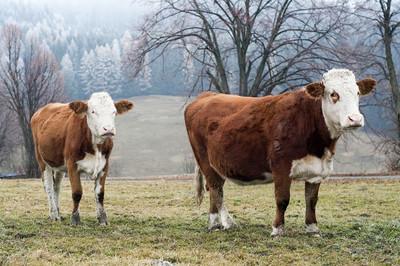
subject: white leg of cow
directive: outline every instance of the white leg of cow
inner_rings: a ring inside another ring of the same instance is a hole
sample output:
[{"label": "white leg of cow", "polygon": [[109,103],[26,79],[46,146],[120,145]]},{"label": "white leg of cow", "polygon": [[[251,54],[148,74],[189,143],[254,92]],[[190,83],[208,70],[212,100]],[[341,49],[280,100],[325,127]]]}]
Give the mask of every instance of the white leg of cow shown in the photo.
[{"label": "white leg of cow", "polygon": [[96,177],[94,190],[95,194],[96,206],[96,215],[100,225],[106,225],[108,224],[107,220],[107,216],[104,207],[104,183],[103,179],[106,176],[102,176],[97,178]]},{"label": "white leg of cow", "polygon": [[227,209],[223,203],[222,206],[219,210],[219,213],[221,221],[222,227],[226,230],[231,228],[236,225],[233,219],[229,213]]},{"label": "white leg of cow", "polygon": [[51,220],[60,220],[60,216],[57,208],[55,192],[54,187],[53,171],[48,167],[46,166],[43,176],[44,187],[48,197],[49,211],[49,216]]},{"label": "white leg of cow", "polygon": [[64,173],[57,171],[55,171],[54,174],[54,183],[53,185],[55,194],[55,201],[58,213],[60,214],[59,199],[60,190],[61,186],[61,182],[64,176]]}]

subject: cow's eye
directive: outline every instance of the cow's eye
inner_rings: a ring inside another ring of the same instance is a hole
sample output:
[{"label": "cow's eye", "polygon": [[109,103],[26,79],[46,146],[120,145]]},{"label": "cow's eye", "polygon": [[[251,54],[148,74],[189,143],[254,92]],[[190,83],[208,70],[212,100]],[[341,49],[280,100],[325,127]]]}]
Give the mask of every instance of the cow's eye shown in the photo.
[{"label": "cow's eye", "polygon": [[358,90],[357,95],[360,96],[360,92]]},{"label": "cow's eye", "polygon": [[95,111],[94,110],[90,113],[95,114]]},{"label": "cow's eye", "polygon": [[340,97],[338,93],[337,92],[333,92],[330,94],[330,98],[331,97],[333,102],[336,103],[338,100],[339,102]]}]

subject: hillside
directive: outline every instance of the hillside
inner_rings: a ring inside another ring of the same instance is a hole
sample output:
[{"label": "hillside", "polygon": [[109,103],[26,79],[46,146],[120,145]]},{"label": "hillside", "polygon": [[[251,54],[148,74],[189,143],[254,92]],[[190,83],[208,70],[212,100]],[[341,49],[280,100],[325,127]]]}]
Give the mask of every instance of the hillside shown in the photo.
[{"label": "hillside", "polygon": [[[140,177],[145,176],[179,174],[185,172],[186,161],[191,157],[191,150],[187,138],[183,117],[184,105],[187,98],[172,96],[141,96],[131,98],[135,105],[133,111],[117,118],[117,135],[115,141],[115,148],[112,155],[111,166],[111,176],[119,176]],[[376,172],[384,170],[384,155],[375,151],[370,139],[373,138],[360,130],[339,140],[334,164],[335,172],[340,173],[359,172]]]}]

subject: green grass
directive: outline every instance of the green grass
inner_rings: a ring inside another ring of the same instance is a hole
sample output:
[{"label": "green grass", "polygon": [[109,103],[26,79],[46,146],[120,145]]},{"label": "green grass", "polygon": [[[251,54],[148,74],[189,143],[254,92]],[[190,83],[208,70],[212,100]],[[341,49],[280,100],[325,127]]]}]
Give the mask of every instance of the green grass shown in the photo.
[{"label": "green grass", "polygon": [[229,265],[256,265],[261,264],[284,265],[288,264],[307,265],[355,265],[377,265],[400,264],[400,181],[376,181],[330,182],[322,184],[317,211],[322,238],[304,235],[304,183],[293,183],[291,201],[286,216],[287,236],[274,239],[270,237],[271,223],[275,212],[272,185],[241,187],[228,183],[225,190],[226,204],[240,227],[232,230],[208,233],[206,229],[208,201],[198,208],[193,202],[193,183],[178,181],[152,181],[145,182],[123,181],[109,181],[106,186],[105,202],[110,224],[106,227],[97,226],[92,182],[84,182],[84,196],[81,203],[82,226],[74,227],[69,225],[71,207],[72,203],[68,181],[64,179],[61,201],[61,212],[66,219],[61,222],[48,221],[47,199],[40,180],[16,181],[0,181],[0,264],[23,265],[69,264],[109,265],[150,264],[159,258],[176,264]]}]

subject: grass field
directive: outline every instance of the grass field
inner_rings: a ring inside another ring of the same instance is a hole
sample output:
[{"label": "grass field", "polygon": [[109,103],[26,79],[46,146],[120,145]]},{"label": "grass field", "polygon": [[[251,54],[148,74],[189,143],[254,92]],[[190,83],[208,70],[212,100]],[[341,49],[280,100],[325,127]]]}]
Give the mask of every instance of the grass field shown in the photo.
[{"label": "grass field", "polygon": [[306,265],[371,265],[400,264],[400,181],[375,181],[329,182],[322,184],[318,206],[319,227],[322,231],[322,238],[305,235],[303,225],[304,216],[303,183],[293,183],[292,196],[286,217],[287,235],[276,239],[270,237],[270,225],[274,214],[273,185],[241,187],[228,183],[225,192],[227,205],[240,227],[232,230],[208,233],[206,229],[208,200],[199,207],[195,206],[193,198],[193,186],[192,182],[176,181],[109,181],[106,186],[106,204],[110,225],[104,228],[97,225],[92,182],[85,182],[81,210],[82,226],[74,227],[69,225],[71,203],[69,183],[64,179],[61,201],[61,212],[66,219],[61,222],[52,222],[48,220],[47,200],[40,180],[0,181],[0,264],[25,265],[67,264],[72,265],[136,265],[149,264],[162,260],[177,264],[228,265],[253,265],[260,264],[285,265],[289,264]]}]

